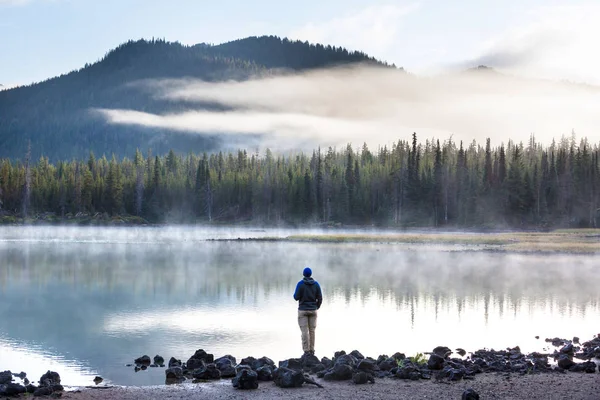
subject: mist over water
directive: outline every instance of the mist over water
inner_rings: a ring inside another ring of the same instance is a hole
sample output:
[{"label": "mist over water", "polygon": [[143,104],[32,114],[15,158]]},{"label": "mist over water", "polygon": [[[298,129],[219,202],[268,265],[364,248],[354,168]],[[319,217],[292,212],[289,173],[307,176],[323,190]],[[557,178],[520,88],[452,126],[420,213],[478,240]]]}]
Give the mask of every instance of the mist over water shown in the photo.
[{"label": "mist over water", "polygon": [[410,356],[441,345],[473,351],[485,347],[501,348],[520,345],[523,351],[544,350],[543,338],[553,336],[592,338],[600,310],[600,279],[595,271],[594,256],[555,255],[550,256],[489,253],[465,246],[288,243],[280,242],[206,241],[211,238],[285,236],[292,232],[257,229],[201,229],[191,228],[6,228],[0,235],[0,369],[23,370],[35,379],[48,369],[58,370],[67,385],[89,385],[96,373],[115,384],[144,385],[164,383],[164,368],[137,372],[124,366],[143,354],[186,359],[201,347],[218,357],[229,353],[238,358],[267,355],[277,361],[302,354],[293,290],[304,266],[310,266],[324,291],[324,303],[319,315],[317,334],[317,355],[331,357],[334,351],[357,349],[370,357],[401,351]]}]

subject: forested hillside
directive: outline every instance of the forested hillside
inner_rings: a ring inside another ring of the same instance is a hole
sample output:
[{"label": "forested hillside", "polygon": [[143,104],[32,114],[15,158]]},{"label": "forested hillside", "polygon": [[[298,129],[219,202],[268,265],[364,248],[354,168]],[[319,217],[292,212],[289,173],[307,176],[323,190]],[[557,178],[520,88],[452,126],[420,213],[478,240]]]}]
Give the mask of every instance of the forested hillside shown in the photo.
[{"label": "forested hillside", "polygon": [[[270,73],[271,69],[300,70],[359,61],[374,63],[378,62],[362,53],[326,46],[291,41],[270,36],[248,38],[215,46],[204,44],[189,46],[157,40],[130,41],[111,51],[99,61],[67,74],[39,83],[0,92],[0,157],[23,159],[27,150],[27,143],[31,140],[31,154],[35,159],[43,155],[55,160],[84,157],[91,151],[109,156],[113,153],[120,157],[131,154],[138,148],[151,150],[158,154],[166,153],[171,149],[178,153],[206,151],[216,148],[220,138],[208,131],[205,135],[189,135],[157,129],[109,124],[88,110],[95,108],[121,108],[149,112],[164,112],[180,110],[183,105],[172,101],[162,101],[154,98],[139,88],[127,84],[139,80],[153,78],[173,78],[192,77],[210,81],[229,79],[245,79],[251,76]],[[214,107],[207,103],[206,108]]]},{"label": "forested hillside", "polygon": [[265,154],[252,154],[247,152],[177,155],[172,151],[163,156],[134,152],[130,158],[96,158],[91,154],[88,160],[49,162],[45,157],[33,162],[0,161],[0,198],[5,222],[27,215],[38,218],[40,213],[52,213],[48,218],[75,216],[138,216],[152,222],[177,222],[281,224],[331,224],[412,227],[591,227],[600,223],[600,149],[582,140],[577,143],[573,137],[544,147],[532,137],[527,145],[511,143],[493,147],[489,140],[485,144],[430,141],[418,144],[416,133],[411,140],[401,140],[391,146],[373,150],[349,145],[344,149],[317,149],[311,154],[276,156],[267,150]]}]

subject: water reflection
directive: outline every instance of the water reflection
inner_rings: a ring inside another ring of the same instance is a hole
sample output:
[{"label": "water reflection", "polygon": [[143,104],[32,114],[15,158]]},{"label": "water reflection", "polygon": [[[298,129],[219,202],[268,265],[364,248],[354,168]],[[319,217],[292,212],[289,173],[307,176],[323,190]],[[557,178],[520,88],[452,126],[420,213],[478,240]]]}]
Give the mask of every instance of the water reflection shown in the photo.
[{"label": "water reflection", "polygon": [[232,354],[237,357],[267,355],[277,360],[298,355],[300,349],[294,302],[291,295],[304,265],[310,265],[324,290],[325,302],[319,317],[317,351],[330,357],[335,350],[357,348],[372,356],[400,351],[410,354],[431,349],[440,344],[472,350],[486,346],[500,348],[519,344],[524,350],[539,350],[545,345],[533,336],[591,337],[600,309],[600,280],[594,270],[594,257],[564,256],[507,255],[466,251],[437,251],[425,246],[408,248],[390,245],[348,245],[190,241],[179,238],[206,237],[188,230],[183,233],[153,235],[144,230],[118,231],[117,240],[110,240],[110,232],[99,230],[95,237],[87,228],[82,234],[86,241],[76,240],[77,230],[70,230],[56,241],[49,232],[39,240],[26,231],[21,241],[18,233],[0,235],[0,334],[7,339],[1,343],[0,369],[20,369],[14,351],[29,350],[28,342],[50,350],[31,362],[43,364],[40,360],[68,360],[55,365],[59,372],[73,366],[79,375],[68,377],[77,382],[98,372],[112,383],[141,385],[163,383],[164,370],[150,369],[136,374],[123,366],[142,354],[186,358],[200,347],[219,355]]}]

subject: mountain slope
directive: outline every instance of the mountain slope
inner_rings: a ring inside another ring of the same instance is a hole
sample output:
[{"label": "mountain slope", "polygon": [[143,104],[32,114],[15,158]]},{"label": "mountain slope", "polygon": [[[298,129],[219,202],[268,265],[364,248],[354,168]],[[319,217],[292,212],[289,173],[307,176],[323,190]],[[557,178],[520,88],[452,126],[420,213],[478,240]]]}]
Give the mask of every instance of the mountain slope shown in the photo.
[{"label": "mountain slope", "polygon": [[119,156],[132,155],[136,148],[151,149],[156,153],[164,153],[171,149],[180,152],[211,150],[218,145],[219,137],[208,132],[204,135],[188,135],[156,129],[108,124],[88,110],[95,108],[122,108],[150,112],[162,112],[180,110],[186,105],[155,99],[129,83],[142,79],[191,77],[211,81],[230,79],[245,79],[277,69],[301,70],[354,62],[380,63],[364,54],[342,49],[291,41],[270,36],[243,39],[215,46],[203,44],[191,46],[162,41],[130,41],[109,52],[100,61],[64,75],[31,85],[0,92],[0,158],[23,158],[30,139],[33,160],[44,154],[53,160],[86,157],[90,150],[98,155],[114,153]]}]

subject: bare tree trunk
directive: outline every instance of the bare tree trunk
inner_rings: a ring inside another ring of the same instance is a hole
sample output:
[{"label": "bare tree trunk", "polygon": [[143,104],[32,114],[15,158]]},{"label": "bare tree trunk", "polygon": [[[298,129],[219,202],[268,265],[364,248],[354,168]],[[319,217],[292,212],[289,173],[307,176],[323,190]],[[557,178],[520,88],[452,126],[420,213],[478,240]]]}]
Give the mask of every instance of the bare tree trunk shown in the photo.
[{"label": "bare tree trunk", "polygon": [[135,188],[136,196],[136,202],[135,211],[137,216],[141,216],[143,203],[144,180],[144,169],[143,165],[138,165],[136,171],[136,190]]}]

